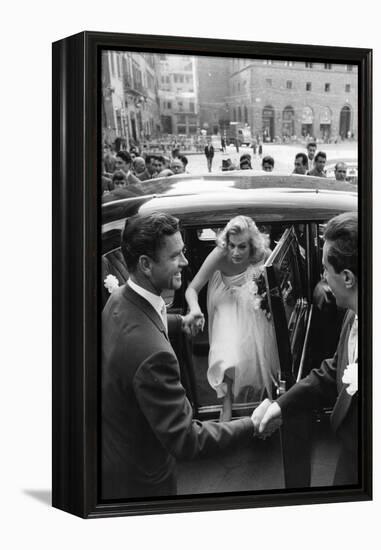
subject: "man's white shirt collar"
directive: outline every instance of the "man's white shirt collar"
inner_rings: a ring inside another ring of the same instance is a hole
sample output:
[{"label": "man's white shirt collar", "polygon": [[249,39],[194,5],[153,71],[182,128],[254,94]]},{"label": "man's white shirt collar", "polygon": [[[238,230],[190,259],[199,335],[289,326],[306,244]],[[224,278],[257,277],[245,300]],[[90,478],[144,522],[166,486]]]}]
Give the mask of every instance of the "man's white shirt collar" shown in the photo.
[{"label": "man's white shirt collar", "polygon": [[127,282],[131,289],[133,290],[142,297],[149,302],[162,319],[162,313],[163,304],[165,308],[165,303],[162,297],[152,293],[138,285],[129,278]]}]

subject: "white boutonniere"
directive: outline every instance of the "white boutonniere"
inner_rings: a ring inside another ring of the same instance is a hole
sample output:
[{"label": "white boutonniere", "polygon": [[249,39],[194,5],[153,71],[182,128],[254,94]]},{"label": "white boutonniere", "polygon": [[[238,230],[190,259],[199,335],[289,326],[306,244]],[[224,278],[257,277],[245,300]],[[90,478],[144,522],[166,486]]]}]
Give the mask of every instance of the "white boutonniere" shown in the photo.
[{"label": "white boutonniere", "polygon": [[105,278],[104,283],[104,287],[108,290],[110,294],[119,287],[119,282],[117,278],[113,275],[110,274]]},{"label": "white boutonniere", "polygon": [[358,390],[358,363],[352,363],[347,365],[342,378],[343,383],[349,385],[346,389],[347,393],[352,397]]}]

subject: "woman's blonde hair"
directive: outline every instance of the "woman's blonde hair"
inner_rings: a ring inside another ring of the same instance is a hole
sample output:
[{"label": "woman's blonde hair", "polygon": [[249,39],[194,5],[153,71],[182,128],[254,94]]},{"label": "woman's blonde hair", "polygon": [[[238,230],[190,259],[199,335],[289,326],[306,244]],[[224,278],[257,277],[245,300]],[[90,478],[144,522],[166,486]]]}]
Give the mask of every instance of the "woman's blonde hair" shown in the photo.
[{"label": "woman's blonde hair", "polygon": [[230,220],[225,227],[219,234],[216,239],[217,246],[226,251],[228,245],[229,235],[231,234],[235,235],[247,232],[249,238],[250,254],[251,258],[263,255],[269,247],[269,237],[265,234],[261,233],[253,220],[247,216],[239,215]]}]

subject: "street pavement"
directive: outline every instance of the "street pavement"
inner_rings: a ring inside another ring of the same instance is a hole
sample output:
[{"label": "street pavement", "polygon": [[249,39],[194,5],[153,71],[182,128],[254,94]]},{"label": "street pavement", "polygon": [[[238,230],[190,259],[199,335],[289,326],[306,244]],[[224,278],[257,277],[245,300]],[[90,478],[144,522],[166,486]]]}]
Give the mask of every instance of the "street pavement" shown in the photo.
[{"label": "street pavement", "polygon": [[[262,156],[271,155],[275,161],[274,173],[290,174],[293,171],[295,155],[300,152],[306,152],[306,147],[302,144],[264,144]],[[225,154],[217,150],[213,160],[212,173],[220,172],[222,167],[222,160],[230,158],[233,163],[239,167],[239,158],[244,153],[250,153],[252,160],[252,166],[253,170],[261,170],[261,159],[257,153],[254,157],[252,148],[242,146],[237,154],[235,146],[228,146]],[[337,163],[340,159],[357,159],[357,142],[350,141],[337,144],[318,144],[317,151],[324,151],[327,155],[327,163],[334,159]],[[187,154],[188,162],[187,172],[193,175],[199,175],[208,173],[206,158],[203,153]]]}]

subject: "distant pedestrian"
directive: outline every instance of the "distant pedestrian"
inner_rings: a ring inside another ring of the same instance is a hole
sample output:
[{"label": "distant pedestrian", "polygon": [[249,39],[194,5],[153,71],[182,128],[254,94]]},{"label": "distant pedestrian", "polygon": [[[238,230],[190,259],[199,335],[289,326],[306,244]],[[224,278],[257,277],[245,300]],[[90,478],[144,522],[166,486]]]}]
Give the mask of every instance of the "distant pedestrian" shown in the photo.
[{"label": "distant pedestrian", "polygon": [[226,153],[226,141],[224,137],[221,137],[221,148],[223,153]]},{"label": "distant pedestrian", "polygon": [[212,172],[212,165],[214,154],[214,148],[211,142],[211,138],[207,138],[207,144],[205,147],[204,152],[207,160],[207,164],[208,172]]},{"label": "distant pedestrian", "polygon": [[262,161],[262,170],[268,172],[272,172],[274,168],[275,161],[274,161],[273,157],[269,156],[265,156]]},{"label": "distant pedestrian", "polygon": [[262,143],[260,141],[258,148],[258,153],[260,158],[262,157],[263,149]]},{"label": "distant pedestrian", "polygon": [[307,147],[308,167],[308,171],[309,171],[313,170],[314,166],[314,162],[315,154],[317,149],[317,145],[315,141],[310,141],[307,143]]}]

